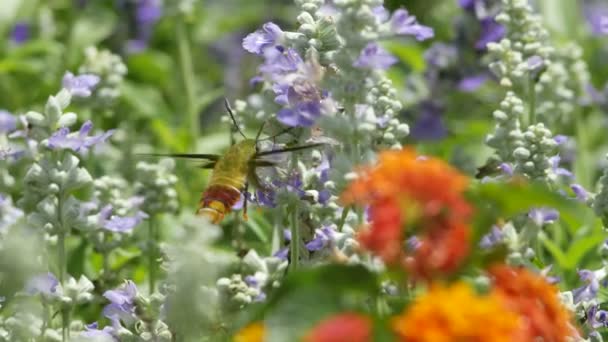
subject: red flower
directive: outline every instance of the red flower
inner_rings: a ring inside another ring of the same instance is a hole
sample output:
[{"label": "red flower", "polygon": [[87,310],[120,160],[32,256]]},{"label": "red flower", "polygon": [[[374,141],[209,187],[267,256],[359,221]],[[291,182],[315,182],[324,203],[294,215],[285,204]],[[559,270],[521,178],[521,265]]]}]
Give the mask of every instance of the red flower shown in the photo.
[{"label": "red flower", "polygon": [[558,288],[548,283],[544,277],[537,275],[526,269],[512,267],[504,265],[496,265],[490,268],[489,273],[494,277],[494,288],[502,294],[511,310],[518,313],[525,319],[527,332],[531,340],[539,340],[550,342],[564,342],[578,336],[578,332],[572,322],[572,313],[565,308],[558,298]]},{"label": "red flower", "polygon": [[[361,169],[358,178],[351,183],[342,195],[342,202],[347,205],[352,204],[369,205],[371,226],[359,234],[359,240],[364,248],[379,256],[389,265],[405,263],[406,267],[414,276],[427,278],[438,273],[449,273],[455,270],[467,256],[469,249],[470,229],[468,225],[472,210],[463,195],[468,183],[467,178],[442,160],[417,156],[411,148],[398,151],[387,151],[380,153],[377,165]],[[405,252],[405,237],[416,236],[421,243],[413,253],[409,255]]]},{"label": "red flower", "polygon": [[304,339],[305,342],[367,342],[372,341],[372,325],[371,321],[368,317],[355,313],[344,313],[332,316],[320,322],[309,332]]}]

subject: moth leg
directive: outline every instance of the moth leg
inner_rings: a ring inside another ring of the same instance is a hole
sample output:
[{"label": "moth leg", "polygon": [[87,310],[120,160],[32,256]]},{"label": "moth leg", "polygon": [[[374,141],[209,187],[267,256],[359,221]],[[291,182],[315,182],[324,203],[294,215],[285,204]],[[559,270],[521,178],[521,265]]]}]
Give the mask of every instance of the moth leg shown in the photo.
[{"label": "moth leg", "polygon": [[243,203],[243,218],[246,222],[248,219],[247,211],[248,205],[248,196],[249,184],[248,180],[245,184],[243,195],[244,196]]}]

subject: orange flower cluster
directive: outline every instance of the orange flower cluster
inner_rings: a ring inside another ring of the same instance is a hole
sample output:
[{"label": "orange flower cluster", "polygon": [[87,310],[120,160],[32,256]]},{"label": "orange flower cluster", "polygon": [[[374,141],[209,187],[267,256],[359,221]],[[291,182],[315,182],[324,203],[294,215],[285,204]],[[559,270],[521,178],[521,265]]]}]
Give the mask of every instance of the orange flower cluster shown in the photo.
[{"label": "orange flower cluster", "polygon": [[532,341],[542,337],[542,341],[553,342],[564,342],[570,340],[570,338],[578,336],[578,332],[572,323],[572,315],[560,302],[558,296],[558,288],[548,283],[544,277],[535,274],[524,268],[515,268],[503,265],[495,265],[489,269],[489,273],[494,279],[494,288],[498,291],[507,299],[510,309],[525,317],[527,334]]},{"label": "orange flower cluster", "polygon": [[[389,265],[403,263],[412,274],[419,278],[428,278],[437,273],[448,273],[456,269],[469,252],[469,241],[470,235],[469,220],[472,210],[463,195],[469,180],[462,174],[440,159],[420,157],[410,148],[398,151],[385,151],[380,154],[377,165],[361,169],[358,178],[351,183],[343,194],[341,199],[345,205],[356,204],[369,206],[371,225],[369,229],[361,232],[359,239],[362,245],[382,258]],[[419,234],[420,246],[409,256],[404,250],[406,231],[408,236]]]},{"label": "orange flower cluster", "polygon": [[520,342],[528,341],[525,337],[524,322],[516,313],[509,311],[505,300],[499,293],[493,292],[482,296],[477,294],[465,283],[460,282],[448,287],[441,285],[433,285],[429,292],[419,298],[401,315],[394,318],[392,322],[393,329],[401,341],[416,342],[440,342],[463,341],[486,342]]},{"label": "orange flower cluster", "polygon": [[246,326],[239,331],[237,333],[234,337],[232,342],[263,342],[265,337],[265,328],[263,322],[255,322]]},{"label": "orange flower cluster", "polygon": [[347,312],[330,317],[317,324],[304,339],[304,342],[368,342],[372,341],[372,324],[371,319],[360,314]]}]

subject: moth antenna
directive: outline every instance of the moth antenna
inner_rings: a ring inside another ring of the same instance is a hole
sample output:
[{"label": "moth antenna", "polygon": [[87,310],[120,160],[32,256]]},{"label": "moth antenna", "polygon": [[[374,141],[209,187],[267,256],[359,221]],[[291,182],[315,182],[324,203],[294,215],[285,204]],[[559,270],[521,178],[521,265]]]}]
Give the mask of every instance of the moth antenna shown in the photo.
[{"label": "moth antenna", "polygon": [[224,98],[224,101],[225,107],[227,110],[235,127],[240,134],[243,138],[247,139],[247,138],[241,130],[235,118],[227,98]]},{"label": "moth antenna", "polygon": [[261,134],[266,123],[266,121],[264,121],[258,131],[256,135],[255,140],[256,142],[260,141],[259,138]]},{"label": "moth antenna", "polygon": [[272,136],[267,137],[263,139],[259,139],[258,141],[263,141],[270,140],[275,138],[292,130],[293,128],[294,127],[289,127],[282,130],[278,133]]}]

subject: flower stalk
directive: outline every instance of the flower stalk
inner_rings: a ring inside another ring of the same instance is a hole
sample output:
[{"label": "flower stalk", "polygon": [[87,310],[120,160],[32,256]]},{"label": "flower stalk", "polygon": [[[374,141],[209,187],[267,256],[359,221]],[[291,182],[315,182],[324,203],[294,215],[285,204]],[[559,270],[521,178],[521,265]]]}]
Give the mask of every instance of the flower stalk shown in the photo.
[{"label": "flower stalk", "polygon": [[194,76],[194,71],[190,43],[187,32],[186,23],[182,20],[176,20],[176,34],[178,47],[179,61],[182,79],[184,83],[185,99],[185,111],[187,119],[186,121],[189,125],[192,142],[195,142],[198,138],[200,134],[200,126],[196,101],[196,88]]}]

